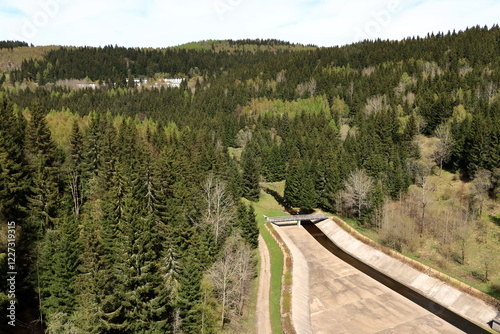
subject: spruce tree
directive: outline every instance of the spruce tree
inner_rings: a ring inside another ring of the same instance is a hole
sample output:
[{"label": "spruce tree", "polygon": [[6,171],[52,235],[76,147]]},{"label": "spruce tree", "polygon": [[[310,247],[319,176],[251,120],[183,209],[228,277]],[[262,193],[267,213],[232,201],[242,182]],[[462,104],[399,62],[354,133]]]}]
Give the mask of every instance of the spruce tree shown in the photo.
[{"label": "spruce tree", "polygon": [[83,137],[80,131],[77,119],[75,119],[72,128],[72,132],[70,136],[70,149],[68,158],[66,162],[66,168],[65,168],[67,180],[71,193],[73,206],[73,213],[78,216],[84,203],[83,174]]},{"label": "spruce tree", "polygon": [[299,198],[298,205],[303,213],[307,213],[312,212],[316,206],[317,202],[316,178],[310,163],[308,162],[302,162],[299,171],[298,175],[301,175],[300,179]]},{"label": "spruce tree", "polygon": [[245,149],[242,155],[242,167],[243,171],[242,178],[243,192],[243,196],[249,200],[253,201],[257,201],[259,198],[260,190],[259,186],[260,176],[260,164],[258,156],[257,149],[254,144],[249,143]]},{"label": "spruce tree", "polygon": [[343,180],[341,174],[339,165],[341,164],[338,154],[331,149],[325,152],[325,160],[321,163],[325,165],[325,186],[323,195],[320,199],[320,203],[325,210],[334,211],[337,203],[337,195],[343,186]]},{"label": "spruce tree", "polygon": [[113,282],[111,272],[106,256],[106,251],[104,245],[103,231],[101,223],[100,210],[94,203],[88,203],[87,208],[93,215],[83,217],[80,237],[80,241],[82,245],[82,252],[80,256],[81,265],[78,267],[79,273],[76,279],[77,294],[76,298],[77,302],[77,307],[74,317],[76,325],[82,332],[96,334],[110,332],[121,310],[118,300],[113,290]]},{"label": "spruce tree", "polygon": [[101,117],[100,113],[92,112],[89,116],[89,123],[86,132],[85,136],[84,165],[87,176],[89,178],[98,174],[101,162],[100,158],[101,154],[101,142],[103,134]]},{"label": "spruce tree", "polygon": [[301,196],[302,178],[306,175],[302,175],[303,168],[302,167],[302,162],[298,148],[294,147],[288,166],[287,171],[286,181],[284,193],[284,198],[286,202],[295,207],[300,206]]},{"label": "spruce tree", "polygon": [[109,190],[114,184],[113,179],[118,172],[116,167],[118,158],[119,147],[117,141],[117,132],[112,122],[111,116],[108,114],[105,116],[101,116],[101,125],[99,130],[98,128],[99,133],[89,134],[91,137],[98,138],[95,144],[97,145],[95,149],[98,154],[97,160],[93,167],[97,169],[90,175],[99,175],[95,180],[99,182],[104,190]]},{"label": "spruce tree", "polygon": [[24,126],[15,116],[13,110],[12,105],[6,101],[0,101],[0,119],[3,119],[0,123],[0,218],[3,221],[14,221],[23,217],[26,209],[27,201],[26,196],[28,192],[29,174],[25,158],[23,154],[24,150]]},{"label": "spruce tree", "polygon": [[195,236],[189,247],[185,252],[180,262],[181,274],[179,280],[179,287],[176,304],[175,308],[179,309],[182,322],[182,330],[187,333],[199,333],[201,325],[201,310],[199,306],[202,302],[201,286],[201,282],[203,275],[203,264],[207,264],[206,259],[207,253],[199,239]]},{"label": "spruce tree", "polygon": [[73,217],[66,217],[61,221],[59,230],[51,230],[46,233],[40,258],[40,274],[43,300],[42,305],[43,312],[50,321],[50,318],[58,313],[64,314],[65,320],[72,314],[76,307],[76,278],[79,261],[80,248],[77,242],[78,234],[77,224]]},{"label": "spruce tree", "polygon": [[31,232],[37,233],[37,238],[41,238],[47,228],[54,228],[57,217],[57,211],[59,203],[59,186],[58,182],[59,162],[57,156],[56,147],[51,137],[51,134],[48,128],[39,102],[35,100],[27,132],[27,147],[29,155],[28,157],[32,174],[32,179],[30,188],[31,193],[28,199],[29,219]]},{"label": "spruce tree", "polygon": [[245,204],[240,202],[238,205],[238,209],[237,216],[241,233],[242,238],[249,244],[254,248],[258,248],[258,241],[259,231],[257,222],[255,216],[255,211],[252,205],[248,205],[248,209]]},{"label": "spruce tree", "polygon": [[118,295],[121,303],[122,322],[118,325],[122,333],[135,333],[146,332],[153,329],[159,332],[168,332],[168,291],[164,286],[162,277],[158,268],[158,254],[155,249],[158,239],[153,232],[153,218],[145,214],[130,193],[125,197],[125,208],[123,216],[117,235],[116,254],[117,258],[113,269],[116,282],[114,289]]},{"label": "spruce tree", "polygon": [[476,172],[482,168],[485,168],[490,153],[491,141],[490,129],[487,124],[488,120],[484,116],[479,114],[480,115],[475,115],[471,125],[471,129],[468,137],[466,146],[467,148],[466,152],[467,156],[467,171],[472,178],[475,176]]}]

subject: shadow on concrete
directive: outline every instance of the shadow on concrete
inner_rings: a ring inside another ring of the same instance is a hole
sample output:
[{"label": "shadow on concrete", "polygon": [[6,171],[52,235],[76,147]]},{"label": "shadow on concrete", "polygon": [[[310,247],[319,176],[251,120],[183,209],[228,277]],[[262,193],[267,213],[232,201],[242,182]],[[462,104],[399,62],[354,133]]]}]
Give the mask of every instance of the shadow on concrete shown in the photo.
[{"label": "shadow on concrete", "polygon": [[461,330],[467,333],[489,333],[485,329],[453,312],[437,303],[423,296],[414,290],[406,286],[359,260],[345,252],[332,241],[313,223],[309,223],[303,222],[302,225],[318,242],[335,256],[352,266],[389,288],[420,306]]}]

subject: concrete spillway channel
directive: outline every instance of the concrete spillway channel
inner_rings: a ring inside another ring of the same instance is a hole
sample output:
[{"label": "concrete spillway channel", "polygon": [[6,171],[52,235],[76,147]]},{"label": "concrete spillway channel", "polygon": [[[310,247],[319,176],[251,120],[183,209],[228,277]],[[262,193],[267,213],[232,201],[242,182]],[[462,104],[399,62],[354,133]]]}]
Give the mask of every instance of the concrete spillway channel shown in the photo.
[{"label": "concrete spillway channel", "polygon": [[[444,307],[425,296],[412,287],[408,287],[344,251],[332,242],[329,228],[336,224],[330,220],[316,224],[302,222],[302,226],[277,226],[277,230],[291,250],[294,261],[294,288],[297,283],[302,289],[294,289],[292,299],[299,298],[301,306],[293,308],[292,314],[296,327],[300,327],[300,333],[460,333],[488,333],[488,331],[453,311],[453,307]],[[487,312],[497,312],[486,308],[482,309],[476,305],[470,305],[471,309],[478,308],[478,312],[488,313],[485,317],[494,317]],[[486,322],[478,322],[486,326]]]},{"label": "concrete spillway channel", "polygon": [[350,255],[345,252],[336,245],[313,223],[302,224],[306,230],[324,247],[333,254],[345,262],[394,291],[403,296],[461,330],[467,333],[489,333],[482,328],[468,320],[445,308],[393,279],[369,266]]}]

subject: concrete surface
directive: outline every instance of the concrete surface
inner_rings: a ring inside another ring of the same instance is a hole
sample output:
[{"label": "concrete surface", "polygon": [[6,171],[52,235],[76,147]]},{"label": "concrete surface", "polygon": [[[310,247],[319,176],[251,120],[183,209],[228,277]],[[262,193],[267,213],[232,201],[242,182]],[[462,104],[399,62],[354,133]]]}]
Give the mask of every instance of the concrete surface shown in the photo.
[{"label": "concrete surface", "polygon": [[374,249],[358,240],[353,237],[331,220],[326,220],[315,225],[326,235],[326,236],[346,252],[390,277],[411,288],[423,295],[456,313],[487,328],[487,323],[491,321],[497,314],[498,310],[476,298],[458,290],[442,281],[427,275],[379,251]]},{"label": "concrete surface", "polygon": [[284,242],[290,251],[293,260],[292,279],[292,321],[297,333],[304,334],[308,334],[312,333],[310,308],[309,289],[309,268],[308,263],[301,251],[290,239],[287,233],[283,233],[282,227],[275,227]]},{"label": "concrete surface", "polygon": [[[461,333],[461,331],[424,309],[364,274],[336,257],[317,242],[309,233],[299,226],[275,227],[291,251],[293,259],[293,273],[292,318],[298,333],[316,333],[320,334],[335,333]],[[310,315],[310,320],[306,320],[308,311]],[[308,328],[310,322],[310,332]]]}]

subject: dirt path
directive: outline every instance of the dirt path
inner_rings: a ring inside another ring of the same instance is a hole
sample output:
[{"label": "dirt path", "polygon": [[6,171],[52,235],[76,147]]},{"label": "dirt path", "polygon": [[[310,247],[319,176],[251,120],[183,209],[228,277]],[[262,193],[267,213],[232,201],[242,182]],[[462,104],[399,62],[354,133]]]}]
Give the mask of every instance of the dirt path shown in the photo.
[{"label": "dirt path", "polygon": [[256,308],[256,333],[263,334],[270,334],[272,333],[270,321],[269,304],[270,280],[271,273],[270,270],[270,255],[266,244],[262,237],[259,234],[259,248],[261,263],[259,279],[258,296]]}]

